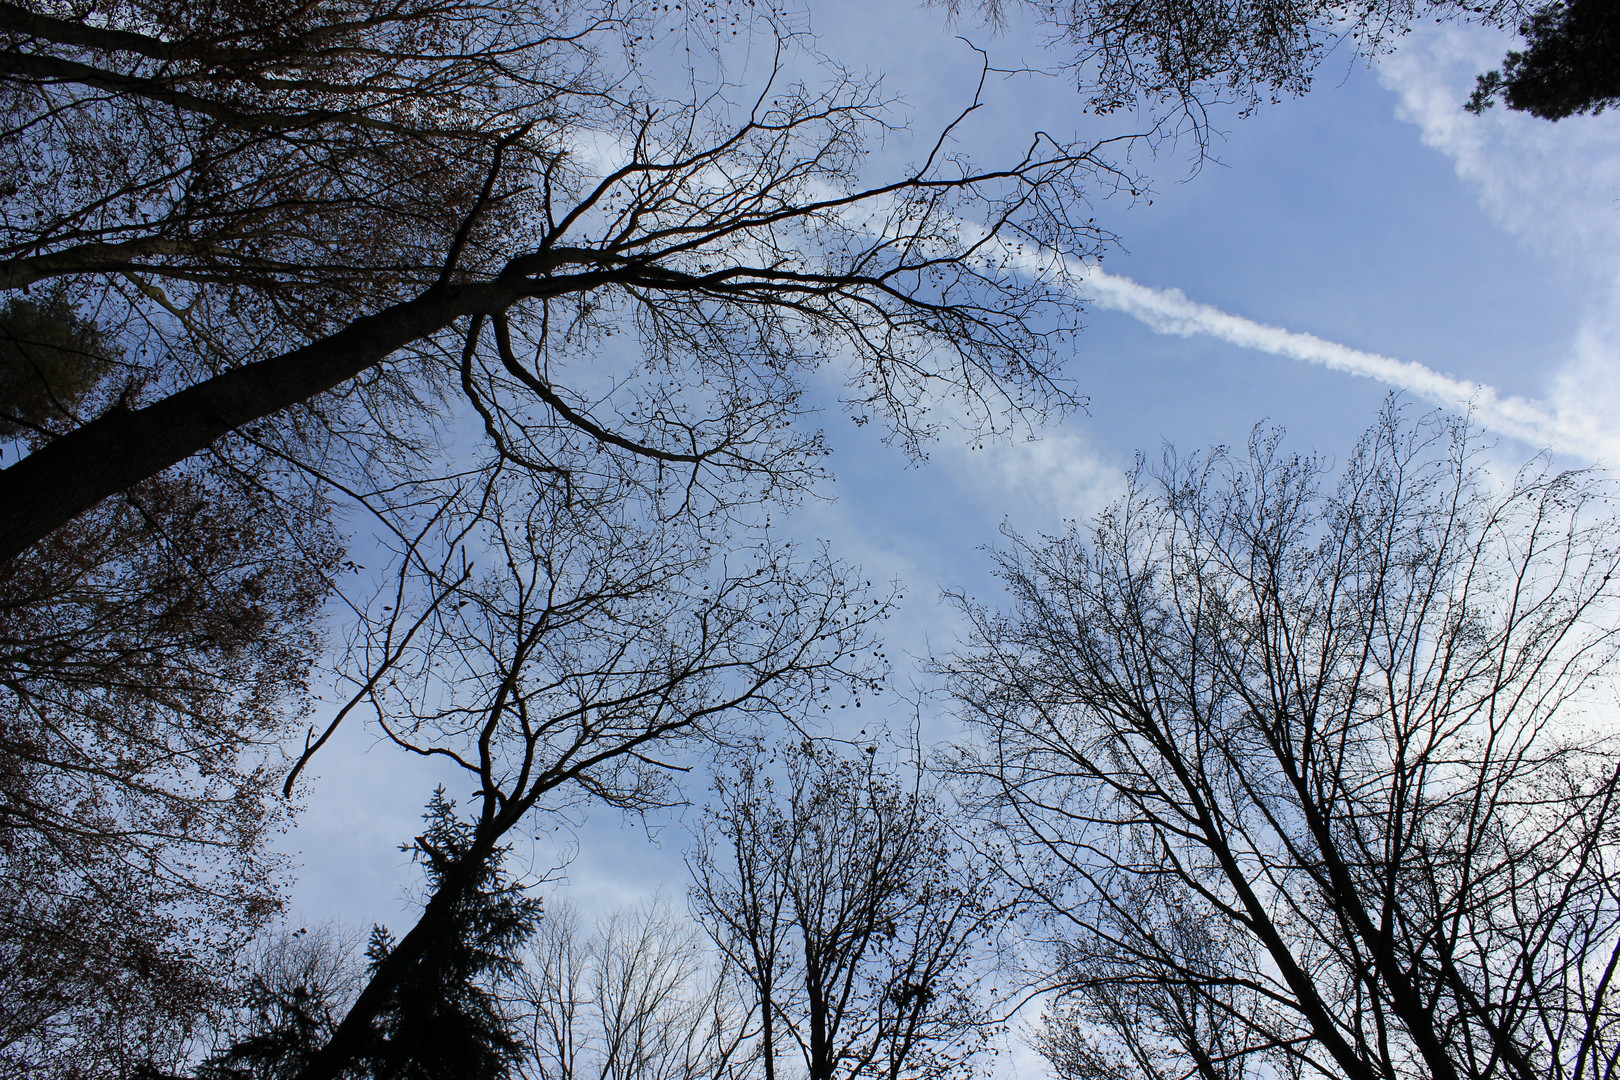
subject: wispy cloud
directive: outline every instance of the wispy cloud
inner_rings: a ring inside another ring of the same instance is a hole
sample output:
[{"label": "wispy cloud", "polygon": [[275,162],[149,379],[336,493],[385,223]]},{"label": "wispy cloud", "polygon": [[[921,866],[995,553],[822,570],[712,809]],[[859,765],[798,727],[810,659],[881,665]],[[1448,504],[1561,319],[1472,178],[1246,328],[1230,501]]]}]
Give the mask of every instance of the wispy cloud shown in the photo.
[{"label": "wispy cloud", "polygon": [[1478,72],[1496,66],[1512,41],[1505,35],[1485,29],[1449,26],[1420,27],[1378,66],[1379,81],[1397,95],[1397,117],[1416,126],[1424,143],[1449,157],[1461,182],[1473,190],[1480,205],[1500,228],[1569,271],[1569,285],[1582,311],[1565,353],[1548,355],[1547,400],[1535,404],[1555,421],[1548,443],[1612,463],[1620,460],[1620,438],[1614,418],[1620,415],[1620,142],[1614,138],[1614,116],[1576,117],[1553,123],[1498,108],[1476,118],[1460,109]]}]

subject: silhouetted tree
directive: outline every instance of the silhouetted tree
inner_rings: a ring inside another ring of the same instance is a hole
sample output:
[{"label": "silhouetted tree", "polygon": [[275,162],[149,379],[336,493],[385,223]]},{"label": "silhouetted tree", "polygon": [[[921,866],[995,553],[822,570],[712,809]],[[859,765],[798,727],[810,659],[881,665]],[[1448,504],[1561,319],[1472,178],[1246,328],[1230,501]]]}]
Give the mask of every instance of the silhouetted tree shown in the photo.
[{"label": "silhouetted tree", "polygon": [[462,896],[487,877],[486,863],[532,813],[580,802],[635,812],[669,804],[672,756],[695,743],[800,718],[840,686],[870,691],[879,673],[869,634],[888,609],[824,555],[802,558],[766,538],[754,552],[718,550],[691,515],[636,514],[616,493],[559,484],[537,490],[525,472],[497,473],[411,537],[399,553],[397,585],[371,613],[354,650],[354,693],[327,730],[362,708],[391,743],[464,773],[476,796],[464,812],[464,831],[434,859],[432,884],[418,922],[381,956],[347,1016],[302,1076],[309,1080],[335,1077],[363,1054],[379,1018],[402,986],[453,933]]},{"label": "silhouetted tree", "polygon": [[509,1005],[523,1022],[529,1054],[520,1071],[534,1080],[567,1080],[587,1076],[610,1080],[740,1080],[757,1075],[757,1019],[751,1019],[745,1004],[746,993],[733,968],[716,955],[700,925],[677,914],[662,897],[630,910],[599,917],[593,930],[582,930],[580,914],[565,902],[552,901],[531,944]]},{"label": "silhouetted tree", "polygon": [[1134,473],[1129,493],[1088,529],[1013,545],[999,560],[1015,606],[1005,615],[968,603],[975,645],[948,667],[963,716],[979,737],[958,762],[1007,845],[1002,867],[1047,913],[1057,1000],[1040,1047],[1067,1078],[1132,1077],[1575,1078],[1610,1076],[1620,1061],[1620,1018],[1612,978],[1620,963],[1620,757],[1608,725],[1585,708],[1610,705],[1620,547],[1612,484],[1593,472],[1558,473],[1537,462],[1515,475],[1490,475],[1463,421],[1406,422],[1392,405],[1348,459],[1333,489],[1320,460],[1283,453],[1276,435],[1255,434],[1246,455],[1217,452]]},{"label": "silhouetted tree", "polygon": [[[832,71],[821,89],[764,72],[757,97],[735,107],[722,94],[669,103],[639,84],[634,63],[661,19],[773,36],[780,30],[750,4],[652,16],[594,0],[281,4],[90,0],[67,10],[33,2],[0,6],[0,115],[19,136],[0,157],[0,289],[55,281],[138,359],[154,396],[145,408],[104,410],[0,472],[0,560],[7,560],[102,500],[212,446],[255,441],[353,489],[386,490],[424,473],[415,455],[444,437],[452,396],[482,423],[486,452],[543,477],[578,467],[566,447],[586,441],[627,469],[691,471],[708,480],[803,484],[821,456],[818,438],[793,424],[803,376],[848,348],[852,407],[888,420],[907,443],[931,429],[923,394],[957,393],[975,425],[1073,400],[1057,382],[1050,345],[1078,314],[1063,260],[1025,258],[1018,248],[1032,241],[1082,255],[1100,243],[1080,184],[1121,182],[1099,145],[1059,145],[1035,135],[1022,158],[982,169],[948,149],[949,134],[886,181],[862,178],[862,141],[888,131],[891,105],[872,84]],[[609,334],[638,341],[621,359],[603,345]],[[808,49],[803,36],[782,34],[782,50]]]},{"label": "silhouetted tree", "polygon": [[[495,848],[447,907],[444,926],[412,964],[394,964],[400,970],[340,1075],[369,1080],[502,1080],[530,1056],[519,1027],[503,1007],[503,988],[521,975],[523,951],[541,919],[541,904],[504,873],[505,848]],[[334,1035],[361,985],[374,978],[398,946],[385,927],[374,925],[365,954],[370,963],[363,977],[352,969],[350,948],[328,929],[309,937],[303,930],[261,948],[250,977],[242,1019],[227,1048],[211,1056],[198,1071],[198,1080],[289,1080],[302,1074]],[[429,896],[442,894],[445,873],[465,864],[472,827],[456,817],[454,804],[440,787],[427,804],[424,833],[404,848],[423,866]]]},{"label": "silhouetted tree", "polygon": [[1053,41],[1073,49],[1069,63],[1090,109],[1104,114],[1143,103],[1181,113],[1202,143],[1211,107],[1236,104],[1246,114],[1267,100],[1306,92],[1321,61],[1348,46],[1369,58],[1391,48],[1420,20],[1451,21],[1518,30],[1530,40],[1526,52],[1510,52],[1502,70],[1483,75],[1468,108],[1478,114],[1502,92],[1507,105],[1553,121],[1580,112],[1599,112],[1616,98],[1620,51],[1612,5],[1603,0],[1553,0],[1536,6],[1528,0],[1313,0],[1069,0],[1056,4],[1032,0],[936,0],[955,16],[972,10],[994,24],[1026,14],[1047,29]]},{"label": "silhouetted tree", "polygon": [[[376,1016],[373,1041],[362,1057],[366,1073],[377,1080],[505,1080],[525,1057],[525,1048],[514,1025],[502,1012],[496,984],[514,978],[521,966],[521,952],[541,917],[541,904],[505,876],[502,866],[506,849],[498,848],[484,859],[447,909],[444,926],[418,958],[401,973]],[[425,832],[408,848],[424,867],[430,895],[440,894],[446,875],[466,862],[473,829],[456,818],[441,786],[427,807]],[[367,952],[373,978],[397,946],[385,928],[375,926]]]},{"label": "silhouetted tree", "polygon": [[222,1028],[224,1046],[209,1056],[197,1071],[198,1080],[288,1080],[297,1075],[315,1051],[327,1041],[358,986],[357,940],[333,924],[309,928],[280,932],[256,946],[245,976],[241,1002],[234,1015]]},{"label": "silhouetted tree", "polygon": [[1501,69],[1481,75],[1467,108],[1478,114],[1491,106],[1499,93],[1507,107],[1550,120],[1586,113],[1597,114],[1620,99],[1620,11],[1602,0],[1557,0],[1539,7],[1518,30],[1528,40],[1525,51],[1510,51]]},{"label": "silhouetted tree", "polygon": [[773,1080],[795,1054],[808,1080],[899,1080],[970,1076],[981,1063],[995,1022],[980,975],[999,918],[990,886],[957,846],[935,794],[884,773],[871,753],[842,757],[835,749],[806,741],[767,757],[759,750],[741,757],[716,780],[717,801],[692,860],[694,909],[727,960],[748,984],[758,1028],[759,1075]]}]

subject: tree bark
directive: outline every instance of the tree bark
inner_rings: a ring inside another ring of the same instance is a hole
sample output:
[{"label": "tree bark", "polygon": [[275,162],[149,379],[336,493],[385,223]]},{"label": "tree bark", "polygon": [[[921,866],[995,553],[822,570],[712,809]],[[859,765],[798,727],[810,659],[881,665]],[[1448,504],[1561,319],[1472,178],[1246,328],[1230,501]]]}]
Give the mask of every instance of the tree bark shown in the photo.
[{"label": "tree bark", "polygon": [[115,408],[0,471],[0,565],[8,561],[98,502],[199,452],[234,429],[307,400],[375,366],[402,347],[451,326],[460,317],[505,308],[527,289],[510,283],[498,282],[444,290],[434,289],[372,315],[361,317],[336,333],[298,349],[218,375],[139,410]]}]

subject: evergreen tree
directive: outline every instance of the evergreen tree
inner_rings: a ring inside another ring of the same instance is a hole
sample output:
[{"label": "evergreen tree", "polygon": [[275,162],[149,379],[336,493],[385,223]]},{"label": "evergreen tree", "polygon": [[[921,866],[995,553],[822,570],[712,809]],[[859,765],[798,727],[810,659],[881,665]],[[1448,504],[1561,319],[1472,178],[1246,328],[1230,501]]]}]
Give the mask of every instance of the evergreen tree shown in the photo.
[{"label": "evergreen tree", "polygon": [[[239,1004],[219,1033],[224,1047],[211,1054],[197,1070],[197,1080],[293,1080],[327,1041],[351,1003],[360,972],[357,957],[357,937],[335,923],[281,932],[259,943],[249,961]],[[364,1080],[358,1069],[345,1072],[345,1080]]]},{"label": "evergreen tree", "polygon": [[271,988],[261,977],[254,977],[249,994],[249,1006],[256,1022],[252,1032],[222,1052],[210,1057],[198,1071],[198,1080],[288,1080],[297,1076],[315,1050],[323,1044],[332,1027],[331,1006],[318,991],[302,985],[288,989]]},{"label": "evergreen tree", "polygon": [[1500,93],[1508,107],[1553,121],[1584,113],[1599,114],[1620,100],[1620,5],[1613,0],[1554,0],[1539,7],[1519,29],[1528,42],[1526,50],[1509,52],[1501,69],[1481,75],[1467,108],[1476,114],[1485,111]]},{"label": "evergreen tree", "polygon": [[[450,910],[450,931],[439,935],[378,1015],[374,1043],[364,1057],[367,1072],[381,1080],[504,1080],[523,1055],[524,1046],[503,1016],[490,984],[515,973],[521,964],[517,954],[536,929],[541,905],[503,874],[502,863],[507,849],[501,848],[477,868],[472,884]],[[428,829],[407,849],[424,864],[431,894],[470,851],[472,828],[454,818],[454,802],[446,798],[442,787],[435,792],[424,816]],[[395,945],[385,927],[374,927],[367,953],[374,971]]]},{"label": "evergreen tree", "polygon": [[116,350],[95,325],[79,315],[63,289],[52,289],[37,298],[13,297],[0,306],[0,437],[14,438],[41,431],[75,417],[83,400],[115,367]]},{"label": "evergreen tree", "polygon": [[[350,1080],[506,1080],[527,1050],[503,1014],[493,986],[520,970],[520,951],[537,929],[541,905],[505,875],[502,865],[507,848],[497,848],[477,866],[449,913],[448,922],[379,1011],[363,1047],[341,1074]],[[248,1034],[201,1066],[197,1080],[288,1080],[301,1074],[317,1051],[329,1041],[345,1005],[310,980],[281,983],[255,975],[247,996],[252,1019]],[[464,860],[472,857],[472,826],[455,819],[455,805],[440,787],[425,809],[426,831],[404,848],[425,866],[430,896],[438,893],[447,876],[465,871]],[[387,928],[374,925],[366,952],[372,976],[396,946]]]}]

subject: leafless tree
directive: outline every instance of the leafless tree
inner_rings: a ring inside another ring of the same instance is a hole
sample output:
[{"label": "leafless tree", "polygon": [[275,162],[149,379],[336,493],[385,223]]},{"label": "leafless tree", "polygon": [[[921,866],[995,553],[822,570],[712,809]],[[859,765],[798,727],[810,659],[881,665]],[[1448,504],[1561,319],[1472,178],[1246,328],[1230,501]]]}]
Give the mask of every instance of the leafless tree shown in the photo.
[{"label": "leafless tree", "polygon": [[[1024,258],[1016,248],[1035,242],[1080,255],[1099,242],[1081,183],[1119,183],[1100,146],[1057,145],[1037,135],[1019,160],[980,169],[952,151],[950,129],[911,167],[873,184],[861,178],[862,145],[891,130],[895,106],[868,83],[833,73],[819,89],[772,71],[735,107],[729,90],[683,103],[660,100],[603,57],[640,27],[589,1],[349,5],[332,1],[286,9],[280,5],[87,4],[81,12],[9,4],[0,9],[0,85],[6,89],[15,182],[0,250],[17,282],[51,280],[125,340],[162,396],[145,407],[101,411],[0,472],[0,558],[9,558],[106,497],[212,445],[257,440],[326,477],[435,442],[448,396],[460,397],[485,428],[488,452],[546,475],[558,438],[585,437],[628,466],[791,487],[813,475],[820,443],[794,424],[802,376],[830,359],[849,360],[853,407],[888,419],[907,442],[930,429],[927,398],[955,392],[986,422],[1068,401],[1047,349],[1077,315],[1061,260]],[[609,334],[637,344],[603,372]],[[386,476],[397,485],[421,469],[397,463]]]},{"label": "leafless tree", "polygon": [[1275,434],[1256,433],[1245,455],[1218,451],[1135,472],[1129,494],[1086,529],[1013,545],[999,560],[1014,603],[1006,615],[969,603],[974,646],[949,665],[956,697],[979,740],[958,762],[1008,846],[1003,866],[1048,912],[1059,1000],[1041,1045],[1064,1075],[1079,1077],[1265,1076],[1591,1078],[1613,1076],[1620,1051],[1613,978],[1620,956],[1620,889],[1615,850],[1620,757],[1608,731],[1620,533],[1608,480],[1591,472],[1556,472],[1539,460],[1511,477],[1491,474],[1465,423],[1433,417],[1409,424],[1393,403],[1346,461],[1334,488],[1320,459],[1285,454]]},{"label": "leafless tree", "polygon": [[284,999],[298,998],[320,1003],[327,1008],[342,1010],[352,998],[363,973],[361,936],[355,928],[332,922],[294,929],[284,925],[255,943],[245,965],[250,985],[260,986],[271,995]]},{"label": "leafless tree", "polygon": [[689,515],[662,516],[615,491],[589,491],[563,481],[537,489],[527,471],[478,473],[459,503],[431,518],[398,557],[399,585],[372,610],[369,633],[355,645],[355,693],[334,724],[355,708],[365,710],[384,737],[404,751],[432,758],[463,774],[471,786],[465,841],[453,860],[435,867],[435,885],[418,923],[389,950],[326,1047],[303,1073],[305,1080],[335,1076],[355,1056],[381,1003],[449,924],[446,915],[492,855],[530,814],[579,801],[637,812],[677,798],[666,783],[683,744],[798,719],[834,686],[868,688],[879,673],[870,660],[869,628],[887,611],[824,556],[801,558],[764,540],[755,551],[716,549]]},{"label": "leafless tree", "polygon": [[[281,733],[307,670],[309,620],[338,556],[320,504],[335,493],[369,508],[398,555],[396,602],[358,611],[347,673],[363,706],[401,746],[464,766],[478,782],[480,858],[535,805],[571,789],[634,808],[663,798],[656,746],[739,710],[793,708],[834,675],[866,618],[825,559],[791,570],[775,550],[743,572],[724,549],[755,524],[739,507],[795,493],[819,473],[824,447],[800,421],[802,379],[828,360],[850,362],[853,408],[887,415],[904,441],[926,434],[931,394],[955,389],[987,423],[1069,400],[1043,360],[1076,311],[1056,260],[1032,272],[1016,245],[1041,242],[1078,254],[1094,243],[1079,182],[1115,176],[1094,147],[1056,146],[1042,136],[1008,166],[981,170],[950,151],[951,131],[886,183],[861,179],[862,145],[891,131],[894,106],[873,85],[832,72],[820,88],[790,81],[783,61],[743,95],[733,87],[672,104],[646,90],[614,49],[643,49],[651,23],[591,2],[196,4],[148,0],[0,4],[0,288],[45,290],[108,343],[106,395],[62,395],[30,366],[18,385],[52,399],[46,412],[6,414],[0,554],[15,585],[6,643],[24,667],[55,644],[74,656],[136,648],[151,675],[154,640],[134,614],[217,594],[207,575],[186,579],[95,544],[130,531],[159,491],[190,513],[198,477],[229,476],[265,564],[229,557],[231,581],[265,589],[263,603],[176,640],[249,682],[188,686],[257,711],[258,727],[119,722],[138,748],[193,781]],[[267,773],[184,822],[241,824],[227,809],[262,810]],[[28,783],[79,784],[55,756]],[[248,869],[257,832],[218,851]],[[406,966],[418,945],[408,933],[389,961]],[[279,558],[308,541],[314,558],[298,567]],[[213,866],[164,864],[175,882]],[[43,698],[38,679],[16,694],[28,709]],[[20,713],[13,742],[43,738]],[[269,541],[261,528],[279,516],[286,535]],[[164,542],[171,570],[190,552]],[[58,573],[84,562],[100,577]],[[467,419],[485,439],[468,451]],[[120,604],[88,603],[98,587]]]},{"label": "leafless tree", "polygon": [[885,774],[871,753],[845,758],[829,746],[804,741],[769,757],[755,750],[718,777],[711,822],[692,858],[694,907],[727,960],[748,982],[757,1024],[760,1075],[770,1080],[785,1072],[817,1080],[928,1078],[971,1075],[982,1062],[996,1023],[982,977],[999,915],[989,885],[962,857],[934,794]]},{"label": "leafless tree", "polygon": [[753,1061],[754,1037],[734,973],[720,963],[701,927],[677,914],[665,899],[658,898],[632,909],[607,914],[587,933],[577,910],[565,902],[552,902],[532,944],[514,1004],[525,1023],[526,1039],[533,1057],[523,1074],[536,1080],[583,1080],[586,1076],[614,1080],[710,1080],[746,1076]]}]

